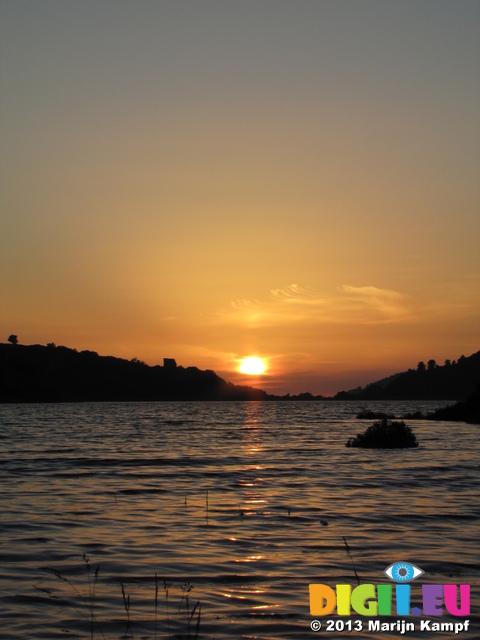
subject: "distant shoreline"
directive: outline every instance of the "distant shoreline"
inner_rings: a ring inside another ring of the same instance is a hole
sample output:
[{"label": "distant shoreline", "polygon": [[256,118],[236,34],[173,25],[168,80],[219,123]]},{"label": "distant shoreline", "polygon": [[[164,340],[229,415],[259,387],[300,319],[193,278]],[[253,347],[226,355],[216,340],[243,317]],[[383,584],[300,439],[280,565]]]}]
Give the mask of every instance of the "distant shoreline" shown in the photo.
[{"label": "distant shoreline", "polygon": [[389,378],[352,391],[341,391],[332,398],[306,392],[294,395],[277,395],[249,386],[236,385],[226,381],[210,370],[203,371],[195,367],[177,366],[175,360],[166,358],[163,365],[150,366],[136,359],[128,360],[111,356],[102,356],[92,351],[79,351],[64,346],[8,344],[0,343],[0,403],[88,402],[169,401],[271,401],[279,402],[386,401],[434,401],[451,402],[463,400],[474,392],[480,382],[480,352],[441,366],[431,361],[425,366],[394,375]]}]

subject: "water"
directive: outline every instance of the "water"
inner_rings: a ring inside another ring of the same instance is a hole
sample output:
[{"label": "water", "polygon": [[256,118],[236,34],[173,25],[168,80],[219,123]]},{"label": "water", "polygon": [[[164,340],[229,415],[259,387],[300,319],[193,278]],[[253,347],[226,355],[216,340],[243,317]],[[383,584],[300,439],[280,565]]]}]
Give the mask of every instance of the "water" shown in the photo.
[{"label": "water", "polygon": [[[171,403],[0,405],[0,482],[0,636],[6,639],[103,638],[194,638],[198,621],[198,638],[280,640],[345,636],[373,638],[363,617],[364,631],[312,633],[308,584],[356,583],[352,559],[361,582],[386,582],[383,570],[394,561],[407,560],[427,572],[420,582],[472,584],[472,630],[462,635],[475,639],[480,632],[477,594],[480,584],[478,563],[479,515],[479,427],[462,423],[410,422],[420,444],[419,449],[383,451],[345,448],[345,442],[372,422],[354,419],[359,409],[381,409],[396,413],[435,408],[435,403]],[[425,638],[416,619],[416,626],[410,637]],[[376,634],[387,640],[400,637],[399,632]],[[343,536],[350,546],[351,557],[346,553]]]}]

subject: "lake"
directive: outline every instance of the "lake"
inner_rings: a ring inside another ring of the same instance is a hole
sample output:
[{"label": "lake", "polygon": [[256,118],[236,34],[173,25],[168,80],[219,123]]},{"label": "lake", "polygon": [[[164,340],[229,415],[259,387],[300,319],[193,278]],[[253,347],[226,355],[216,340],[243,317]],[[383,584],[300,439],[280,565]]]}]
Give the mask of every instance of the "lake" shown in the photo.
[{"label": "lake", "polygon": [[[408,561],[426,572],[418,582],[472,584],[470,628],[462,637],[480,638],[479,601],[479,425],[407,420],[420,442],[418,449],[368,450],[344,447],[346,442],[373,422],[357,420],[355,415],[365,408],[390,412],[429,411],[447,403],[285,402],[0,404],[0,482],[0,637],[7,639],[104,638],[173,639],[177,638],[287,640],[341,636],[390,639],[400,637],[400,631],[370,633],[366,619],[353,614],[351,620],[363,620],[364,630],[314,633],[310,628],[309,583],[357,585],[356,571],[361,583],[389,583],[383,572],[392,562]],[[420,632],[419,619],[409,618],[417,623],[409,638],[459,636]],[[416,591],[421,587],[412,582],[412,607]],[[459,621],[446,613],[441,621]]]}]

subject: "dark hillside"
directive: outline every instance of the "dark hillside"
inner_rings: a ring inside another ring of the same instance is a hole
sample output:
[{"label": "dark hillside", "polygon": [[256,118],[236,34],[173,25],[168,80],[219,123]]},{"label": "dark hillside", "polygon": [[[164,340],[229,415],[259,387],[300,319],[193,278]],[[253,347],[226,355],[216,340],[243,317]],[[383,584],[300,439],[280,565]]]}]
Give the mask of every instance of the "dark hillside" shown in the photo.
[{"label": "dark hillside", "polygon": [[343,391],[336,395],[334,399],[377,400],[463,400],[475,390],[480,383],[480,351],[468,357],[461,356],[457,362],[446,361],[443,366],[437,365],[434,360],[429,360],[426,366],[422,361],[418,363],[416,371],[412,369],[375,383],[368,385],[364,388],[348,392]]},{"label": "dark hillside", "polygon": [[0,402],[53,402],[155,400],[261,400],[266,398],[266,392],[249,387],[241,387],[228,383],[211,371],[201,371],[194,367],[185,368],[180,366],[149,366],[137,360],[130,361],[108,356],[100,356],[94,351],[78,351],[65,347],[10,344],[0,344]]},{"label": "dark hillside", "polygon": [[427,419],[449,421],[462,421],[475,424],[480,424],[480,386],[464,400],[438,410],[426,416]]}]

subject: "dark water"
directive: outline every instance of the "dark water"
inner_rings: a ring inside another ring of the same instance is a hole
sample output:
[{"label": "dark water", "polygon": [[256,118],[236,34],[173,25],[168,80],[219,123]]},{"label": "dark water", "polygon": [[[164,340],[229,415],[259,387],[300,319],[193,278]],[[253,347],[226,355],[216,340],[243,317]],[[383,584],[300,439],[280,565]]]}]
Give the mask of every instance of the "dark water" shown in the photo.
[{"label": "dark water", "polygon": [[[479,638],[479,427],[462,423],[410,422],[420,443],[419,449],[380,451],[345,448],[346,441],[371,423],[354,419],[360,408],[387,408],[395,413],[438,406],[413,403],[133,403],[125,404],[0,405],[0,482],[0,636],[5,639],[104,638],[195,638],[213,639],[246,638],[270,640],[347,636],[359,638],[400,638],[400,632],[369,633],[363,632],[312,632],[308,584],[356,583],[352,559],[361,582],[385,583],[384,569],[395,560],[409,561],[425,571],[422,582],[472,584],[471,630],[460,637]],[[459,637],[453,633],[420,633],[418,618],[412,637]],[[343,536],[350,546],[351,558],[346,552]]]}]

